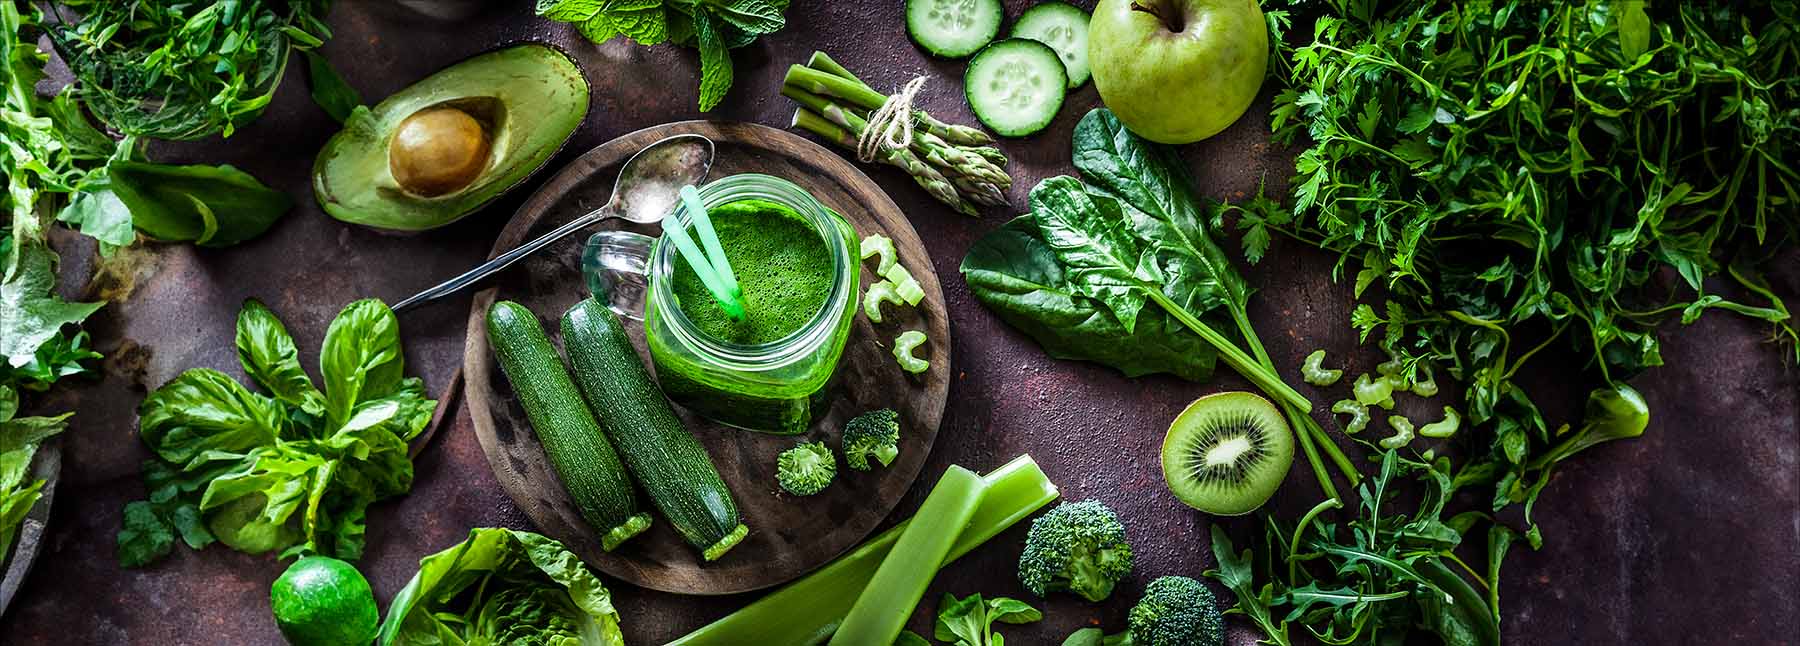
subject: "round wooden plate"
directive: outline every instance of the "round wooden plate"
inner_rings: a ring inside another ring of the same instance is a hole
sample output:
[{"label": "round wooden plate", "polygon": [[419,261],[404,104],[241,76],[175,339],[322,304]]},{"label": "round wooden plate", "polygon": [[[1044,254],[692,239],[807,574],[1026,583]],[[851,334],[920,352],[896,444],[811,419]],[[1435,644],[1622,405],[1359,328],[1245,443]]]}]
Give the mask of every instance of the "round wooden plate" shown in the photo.
[{"label": "round wooden plate", "polygon": [[[867,537],[898,503],[923,468],[941,422],[950,374],[949,326],[942,291],[918,235],[895,204],[870,179],[838,155],[791,133],[755,124],[690,121],[654,127],[629,134],[590,150],[561,171],[525,203],[500,235],[492,254],[509,249],[607,202],[620,163],[646,145],[671,135],[692,133],[710,137],[718,147],[710,179],[751,171],[792,180],[847,219],[861,236],[880,232],[894,240],[902,263],[913,270],[927,296],[918,308],[888,308],[888,321],[878,326],[857,315],[839,368],[837,389],[829,413],[805,435],[781,437],[730,429],[676,408],[687,428],[700,438],[734,495],[750,533],[742,543],[718,561],[708,564],[659,517],[650,530],[610,553],[602,551],[596,533],[580,517],[555,474],[489,347],[484,313],[497,298],[516,301],[530,308],[555,338],[561,314],[588,294],[581,277],[579,257],[587,235],[574,235],[530,257],[496,279],[496,286],[477,293],[470,315],[464,369],[469,406],[479,441],[500,484],[537,526],[606,574],[642,587],[681,594],[716,595],[750,591],[783,583],[832,560]],[[902,417],[901,454],[892,466],[859,473],[840,464],[838,479],[825,491],[808,499],[788,495],[776,485],[776,455],[801,440],[826,440],[835,450],[843,423],[858,413],[880,407],[894,408]],[[925,330],[931,342],[918,353],[931,360],[931,370],[917,378],[904,374],[891,355],[892,338],[909,329]],[[640,324],[629,324],[635,347],[648,363]],[[862,274],[864,287],[874,282],[867,264]],[[648,511],[654,506],[640,493],[640,502]],[[600,227],[620,226],[615,219]]]},{"label": "round wooden plate", "polygon": [[0,553],[0,616],[4,615],[22,586],[42,547],[61,470],[61,437],[51,437],[40,444],[34,456],[27,482],[41,480],[46,482],[40,490],[40,496],[19,527],[11,549],[12,554]]}]

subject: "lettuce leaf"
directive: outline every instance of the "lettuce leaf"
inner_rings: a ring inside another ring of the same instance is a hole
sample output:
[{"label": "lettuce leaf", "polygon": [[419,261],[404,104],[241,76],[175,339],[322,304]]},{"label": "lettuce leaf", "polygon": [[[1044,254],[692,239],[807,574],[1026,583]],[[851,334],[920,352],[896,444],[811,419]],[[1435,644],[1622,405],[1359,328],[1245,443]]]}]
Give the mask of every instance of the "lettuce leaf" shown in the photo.
[{"label": "lettuce leaf", "polygon": [[571,552],[555,540],[534,533],[501,528],[475,528],[464,543],[421,559],[418,572],[393,600],[376,642],[381,646],[417,646],[472,643],[532,643],[574,646],[623,646],[617,612],[603,583]]}]

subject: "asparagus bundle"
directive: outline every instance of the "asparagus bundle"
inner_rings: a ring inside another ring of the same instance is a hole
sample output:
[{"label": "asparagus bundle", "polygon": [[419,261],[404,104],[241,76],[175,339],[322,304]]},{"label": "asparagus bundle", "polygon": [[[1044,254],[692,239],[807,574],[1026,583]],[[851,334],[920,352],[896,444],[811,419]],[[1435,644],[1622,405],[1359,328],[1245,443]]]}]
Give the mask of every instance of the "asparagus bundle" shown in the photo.
[{"label": "asparagus bundle", "polygon": [[[964,215],[977,216],[976,205],[1006,206],[1005,190],[1013,184],[1003,167],[1008,162],[1003,152],[991,146],[995,139],[979,129],[942,122],[921,110],[912,110],[915,130],[908,148],[879,147],[878,160],[905,170],[931,195]],[[791,126],[803,129],[854,152],[869,126],[870,114],[881,109],[889,97],[877,91],[821,51],[814,53],[806,65],[790,66],[781,93],[800,104]]]}]

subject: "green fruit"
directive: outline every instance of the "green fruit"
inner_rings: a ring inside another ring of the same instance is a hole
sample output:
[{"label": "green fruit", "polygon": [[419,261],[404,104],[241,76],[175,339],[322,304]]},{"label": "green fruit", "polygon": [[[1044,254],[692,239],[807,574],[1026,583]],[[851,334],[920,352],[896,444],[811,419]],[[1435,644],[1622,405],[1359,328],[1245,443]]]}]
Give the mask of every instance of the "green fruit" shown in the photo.
[{"label": "green fruit", "polygon": [[271,588],[271,605],[276,622],[287,641],[295,646],[348,646],[369,644],[377,633],[378,611],[369,583],[351,564],[334,558],[313,556],[299,559],[275,580]]},{"label": "green fruit", "polygon": [[1191,143],[1214,135],[1238,119],[1257,95],[1265,74],[1269,46],[1267,26],[1256,0],[1100,0],[1088,25],[1088,61],[1094,83],[1105,105],[1133,132],[1152,141],[1173,144]]},{"label": "green fruit", "polygon": [[1164,440],[1161,458],[1165,481],[1179,500],[1198,510],[1217,515],[1242,515],[1259,507],[1271,497],[1286,476],[1293,459],[1293,435],[1278,409],[1264,398],[1248,392],[1225,392],[1198,398],[1173,421]]},{"label": "green fruit", "polygon": [[320,151],[313,168],[314,195],[325,212],[340,220],[387,231],[420,231],[446,225],[477,210],[527,178],[559,150],[585,117],[589,107],[589,87],[576,63],[565,54],[545,45],[523,44],[482,54],[445,68],[392,95],[367,111],[358,109]]}]

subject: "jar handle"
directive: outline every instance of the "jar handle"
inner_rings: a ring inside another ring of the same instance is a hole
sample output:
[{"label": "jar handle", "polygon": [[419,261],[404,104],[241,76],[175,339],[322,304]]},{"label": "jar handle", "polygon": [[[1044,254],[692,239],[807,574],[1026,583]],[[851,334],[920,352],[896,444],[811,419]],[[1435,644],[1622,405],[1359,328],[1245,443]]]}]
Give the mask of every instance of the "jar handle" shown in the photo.
[{"label": "jar handle", "polygon": [[647,267],[650,254],[656,239],[632,232],[615,230],[595,233],[587,240],[582,256],[582,271],[586,284],[595,298],[606,303],[616,314],[634,320],[643,320],[648,293]]}]

